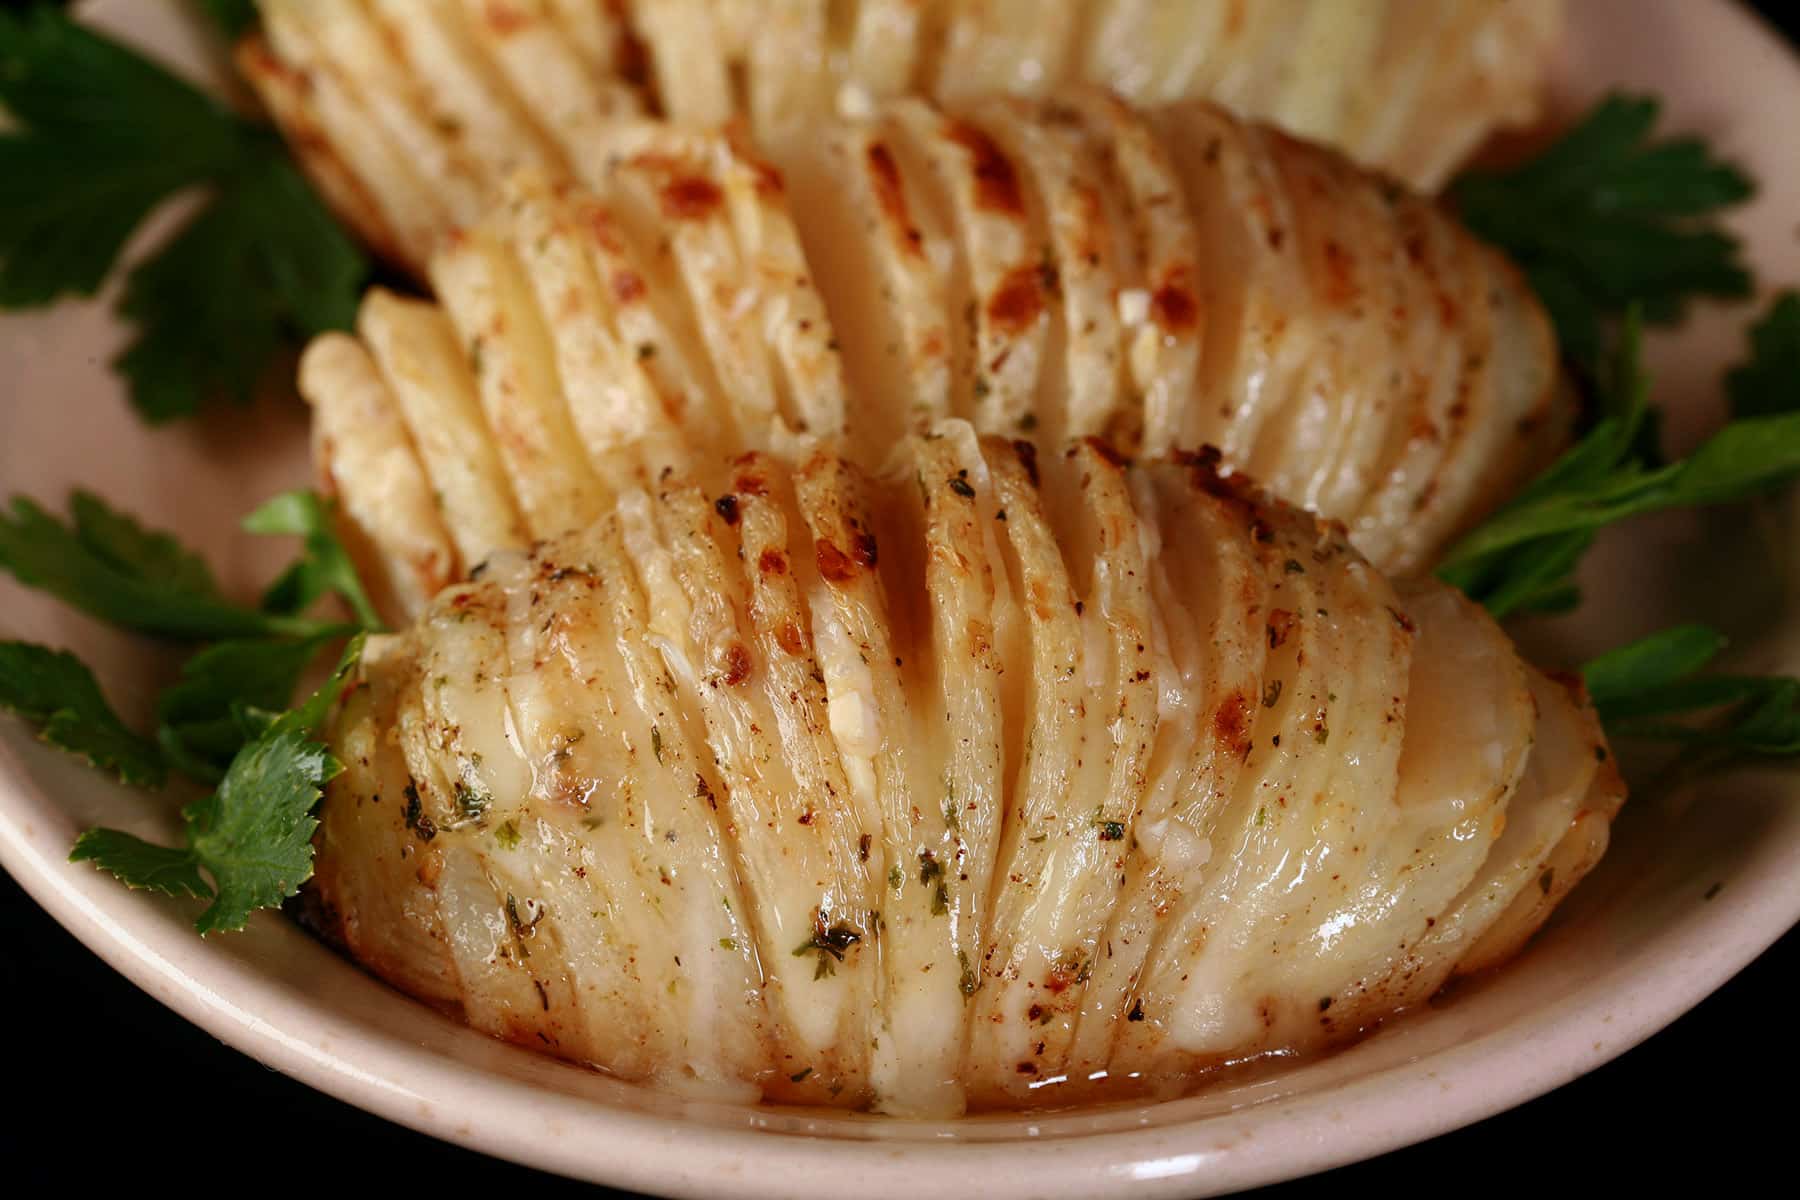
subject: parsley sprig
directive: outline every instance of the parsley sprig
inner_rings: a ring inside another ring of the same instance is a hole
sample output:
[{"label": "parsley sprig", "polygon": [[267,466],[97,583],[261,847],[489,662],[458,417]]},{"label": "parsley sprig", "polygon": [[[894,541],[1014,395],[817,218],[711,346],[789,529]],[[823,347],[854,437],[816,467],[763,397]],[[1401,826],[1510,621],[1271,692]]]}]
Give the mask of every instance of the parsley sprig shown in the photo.
[{"label": "parsley sprig", "polygon": [[[127,241],[154,209],[181,191],[202,188],[206,197],[194,216],[128,274],[117,308],[137,332],[116,362],[140,414],[154,422],[192,413],[214,398],[247,399],[276,351],[294,338],[349,326],[369,263],[299,175],[273,130],[240,117],[149,60],[75,23],[58,9],[41,4],[16,13],[0,11],[0,107],[11,117],[11,129],[0,135],[0,309],[42,305],[66,295],[92,295],[107,278]],[[222,19],[237,20],[242,4],[214,3]]]},{"label": "parsley sprig", "polygon": [[[1648,404],[1649,385],[1639,362],[1640,322],[1628,312],[1601,380],[1602,416],[1585,437],[1516,498],[1451,550],[1438,573],[1501,616],[1528,611],[1560,611],[1574,606],[1581,596],[1572,575],[1601,527],[1639,513],[1739,500],[1800,476],[1800,296],[1784,292],[1749,330],[1749,357],[1725,376],[1734,419],[1685,460],[1664,463],[1656,445],[1657,411]],[[1611,739],[1678,743],[1692,749],[1689,771],[1714,770],[1740,761],[1800,756],[1800,678],[1706,673],[1727,642],[1723,634],[1702,624],[1672,627],[1598,656],[1582,669],[1587,688]]]},{"label": "parsley sprig", "polygon": [[1731,421],[1685,459],[1664,463],[1655,445],[1655,410],[1648,403],[1649,384],[1640,363],[1640,325],[1634,311],[1626,316],[1601,388],[1603,414],[1588,434],[1512,500],[1450,549],[1437,573],[1501,617],[1519,612],[1558,612],[1573,608],[1581,596],[1573,572],[1601,528],[1630,517],[1670,509],[1706,506],[1744,499],[1800,477],[1800,411],[1795,411],[1800,377],[1788,376],[1789,401],[1785,410],[1775,403],[1781,359],[1797,347],[1775,335],[1753,337],[1751,360],[1733,378],[1755,379],[1760,414]]},{"label": "parsley sprig", "polygon": [[1754,192],[1750,179],[1734,165],[1717,159],[1704,141],[1696,137],[1652,138],[1661,103],[1650,97],[1611,94],[1601,101],[1556,143],[1526,163],[1507,170],[1467,172],[1453,185],[1452,196],[1463,221],[1473,232],[1502,249],[1522,267],[1554,320],[1564,353],[1582,368],[1595,369],[1605,354],[1607,326],[1634,305],[1648,322],[1675,321],[1694,297],[1738,298],[1750,294],[1751,276],[1741,260],[1739,240],[1716,223],[1718,213],[1744,201]]},{"label": "parsley sprig", "polygon": [[[371,604],[333,532],[331,507],[310,492],[284,493],[245,518],[251,532],[300,536],[303,550],[254,608],[234,603],[222,593],[204,561],[170,534],[146,528],[87,492],[73,494],[66,522],[21,497],[0,518],[0,568],[72,605],[129,630],[184,642],[208,642],[185,662],[179,679],[158,696],[154,738],[133,731],[107,703],[89,669],[69,653],[22,642],[0,642],[0,705],[38,725],[42,738],[137,786],[158,787],[172,770],[214,788],[184,810],[185,845],[158,847],[124,832],[99,828],[81,835],[72,857],[107,869],[129,885],[214,900],[197,921],[201,932],[242,927],[252,910],[280,903],[311,874],[313,807],[337,766],[314,735],[361,649],[363,630],[379,627]],[[332,680],[293,711],[285,712],[299,680],[325,646],[354,634]],[[353,621],[308,616],[308,611],[326,594],[335,594],[356,617]]]},{"label": "parsley sprig", "polygon": [[0,512],[0,568],[92,616],[132,631],[171,639],[198,641],[250,636],[310,637],[348,631],[344,623],[302,616],[298,610],[330,587],[342,593],[363,626],[376,626],[372,605],[329,531],[327,511],[317,499],[294,493],[275,498],[246,520],[253,532],[298,533],[306,537],[306,554],[277,584],[263,608],[247,608],[224,598],[205,563],[169,534],[145,530],[133,518],[113,510],[91,493],[77,490],[70,498],[68,521],[61,520],[27,497],[16,496]]},{"label": "parsley sprig", "polygon": [[1724,635],[1704,625],[1685,625],[1665,630],[1596,658],[1583,669],[1585,683],[1611,737],[1683,743],[1707,753],[1709,767],[1737,759],[1783,757],[1800,754],[1800,678],[1702,673],[1727,644]]},{"label": "parsley sprig", "polygon": [[199,933],[241,929],[256,909],[277,906],[311,876],[313,853],[310,839],[318,823],[313,813],[325,785],[342,767],[313,736],[361,653],[363,636],[359,634],[347,647],[330,679],[298,707],[282,715],[258,717],[259,730],[235,755],[216,790],[182,810],[187,843],[181,847],[163,847],[118,830],[97,827],[81,834],[70,855],[71,861],[91,861],[132,887],[212,900],[195,921]]},{"label": "parsley sprig", "polygon": [[130,730],[107,703],[91,671],[72,654],[28,643],[0,642],[0,706],[38,725],[43,741],[85,758],[96,768],[117,774],[124,783],[145,787],[159,787],[167,774],[156,744]]}]

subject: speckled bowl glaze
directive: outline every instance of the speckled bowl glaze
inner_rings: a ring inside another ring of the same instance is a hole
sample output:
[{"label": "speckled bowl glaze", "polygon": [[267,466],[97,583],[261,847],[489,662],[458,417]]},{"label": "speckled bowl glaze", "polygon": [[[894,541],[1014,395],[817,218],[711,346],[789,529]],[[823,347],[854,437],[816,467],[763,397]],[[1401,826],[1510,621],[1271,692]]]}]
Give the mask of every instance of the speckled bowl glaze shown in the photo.
[{"label": "speckled bowl glaze", "polygon": [[[1154,1105],[930,1123],[709,1103],[635,1088],[486,1039],[370,979],[276,915],[263,914],[244,935],[198,940],[189,905],[130,892],[65,857],[77,829],[99,820],[150,836],[173,836],[173,805],[115,787],[0,718],[0,863],[80,939],[151,994],[247,1054],[348,1102],[447,1140],[568,1175],[670,1196],[749,1197],[980,1195],[987,1197],[1196,1196],[1292,1177],[1432,1136],[1540,1094],[1626,1050],[1692,1006],[1800,919],[1800,778],[1746,773],[1683,789],[1639,790],[1616,828],[1614,850],[1521,959],[1332,1056],[1216,1086],[1188,1099]],[[125,337],[102,301],[0,320],[0,487],[53,499],[80,483],[190,537],[237,584],[265,578],[278,551],[236,533],[235,514],[306,475],[302,414],[292,402],[156,431],[136,423],[106,365]],[[1766,289],[1800,282],[1800,159],[1791,154],[1791,115],[1800,111],[1800,68],[1771,34],[1726,0],[1579,0],[1559,79],[1558,108],[1568,112],[1615,85],[1664,94],[1670,126],[1701,131],[1760,177],[1759,199],[1735,216]],[[1523,631],[1539,660],[1569,662],[1681,616],[1707,618],[1736,634],[1743,664],[1759,669],[1800,669],[1800,629],[1785,591],[1800,510],[1638,523],[1604,542],[1587,566],[1590,601],[1578,619]],[[143,716],[169,657],[0,580],[0,635],[75,646],[129,715]],[[1706,310],[1650,347],[1673,441],[1685,447],[1719,419],[1718,373],[1740,354],[1749,306]],[[89,8],[92,18],[205,79],[208,47],[173,4],[115,0]]]}]

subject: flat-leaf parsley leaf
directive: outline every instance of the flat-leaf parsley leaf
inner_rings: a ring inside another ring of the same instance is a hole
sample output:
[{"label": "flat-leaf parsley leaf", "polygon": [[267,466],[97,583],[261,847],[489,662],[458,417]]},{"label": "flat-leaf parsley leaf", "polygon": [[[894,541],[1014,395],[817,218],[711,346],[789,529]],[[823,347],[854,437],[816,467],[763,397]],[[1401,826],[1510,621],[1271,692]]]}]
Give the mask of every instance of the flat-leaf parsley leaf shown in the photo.
[{"label": "flat-leaf parsley leaf", "polygon": [[303,538],[303,556],[279,577],[262,598],[265,611],[286,614],[304,613],[321,596],[334,592],[346,600],[363,629],[379,629],[382,625],[345,549],[336,535],[331,507],[314,492],[302,490],[282,493],[270,499],[246,517],[242,526],[249,532],[268,535],[296,535]]},{"label": "flat-leaf parsley leaf", "polygon": [[43,741],[82,756],[99,769],[115,773],[126,783],[150,788],[162,784],[165,772],[156,745],[127,728],[104,698],[91,671],[70,653],[26,643],[0,642],[0,706],[40,726]]},{"label": "flat-leaf parsley leaf", "polygon": [[1750,355],[1747,361],[1728,372],[1725,383],[1732,415],[1738,418],[1776,415],[1800,409],[1800,293],[1789,291],[1777,296],[1763,317],[1752,326],[1749,333]]},{"label": "flat-leaf parsley leaf", "polygon": [[[66,524],[26,497],[13,497],[9,509],[0,509],[0,566],[27,585],[50,592],[65,603],[126,629],[182,641],[275,635],[309,637],[328,632],[349,633],[346,624],[237,606],[225,598],[200,560],[169,534],[147,530],[90,494],[76,492],[71,501],[71,522]],[[368,603],[359,586],[345,596],[360,613]],[[311,545],[321,533],[308,534],[309,558],[327,557]],[[327,574],[333,586],[346,582],[333,570]]]},{"label": "flat-leaf parsley leaf", "polygon": [[1752,181],[1735,166],[1715,158],[1706,143],[1695,137],[1651,139],[1661,104],[1655,98],[1612,94],[1602,100],[1556,143],[1531,160],[1509,170],[1468,172],[1453,185],[1452,196],[1463,221],[1474,233],[1502,249],[1522,267],[1553,318],[1565,354],[1590,370],[1603,354],[1606,322],[1636,304],[1647,321],[1659,323],[1679,318],[1689,300],[1701,296],[1735,298],[1750,294],[1750,279],[1736,238],[1708,219],[1752,195]]},{"label": "flat-leaf parsley leaf", "polygon": [[360,656],[364,638],[359,634],[347,647],[330,679],[297,709],[273,719],[235,755],[216,791],[185,808],[186,848],[160,847],[118,830],[94,829],[82,834],[71,853],[71,861],[91,861],[131,886],[212,898],[195,923],[201,933],[241,929],[255,909],[278,906],[312,875],[312,836],[318,824],[314,812],[324,786],[342,767],[313,735]]},{"label": "flat-leaf parsley leaf", "polygon": [[1572,574],[1599,529],[1627,517],[1669,509],[1710,505],[1743,499],[1800,477],[1800,411],[1736,420],[1726,425],[1685,459],[1663,464],[1646,453],[1645,429],[1652,428],[1646,381],[1640,367],[1638,324],[1628,315],[1607,387],[1605,414],[1589,433],[1517,496],[1449,549],[1437,573],[1499,616],[1521,611],[1559,611],[1573,606],[1579,595]]},{"label": "flat-leaf parsley leaf", "polygon": [[1706,752],[1709,766],[1739,758],[1784,757],[1800,754],[1800,678],[1701,673],[1727,643],[1722,634],[1702,625],[1685,625],[1663,631],[1602,655],[1587,664],[1582,676],[1610,737],[1679,742]]},{"label": "flat-leaf parsley leaf", "polygon": [[268,638],[234,639],[213,644],[191,657],[183,666],[180,679],[161,693],[157,702],[158,742],[169,761],[194,778],[216,782],[244,742],[257,732],[257,714],[286,710],[300,677],[334,633],[307,638]]},{"label": "flat-leaf parsley leaf", "polygon": [[272,129],[244,120],[160,66],[80,25],[56,8],[43,4],[0,16],[0,103],[13,122],[0,136],[0,308],[46,304],[66,294],[92,295],[110,272],[126,241],[153,210],[176,193],[200,185],[209,194],[191,219],[130,273],[118,309],[137,326],[137,335],[116,363],[130,384],[133,404],[150,421],[191,413],[216,396],[246,399],[275,349],[287,339],[348,326],[368,262],[299,175]]}]

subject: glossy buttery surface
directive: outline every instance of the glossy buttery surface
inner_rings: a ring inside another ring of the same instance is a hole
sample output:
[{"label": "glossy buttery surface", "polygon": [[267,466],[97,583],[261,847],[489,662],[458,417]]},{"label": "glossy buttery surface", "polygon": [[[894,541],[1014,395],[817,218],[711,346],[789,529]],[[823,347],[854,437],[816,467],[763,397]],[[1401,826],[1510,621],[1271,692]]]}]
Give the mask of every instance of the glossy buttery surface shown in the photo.
[{"label": "glossy buttery surface", "polygon": [[1625,789],[1583,698],[1527,667],[1482,612],[1442,585],[1391,586],[1331,527],[1219,476],[1210,461],[1130,467],[1097,442],[1041,463],[1028,443],[978,439],[964,421],[911,440],[878,480],[820,449],[789,470],[773,455],[741,455],[719,479],[663,472],[576,533],[486,561],[474,581],[445,590],[405,634],[377,640],[336,720],[332,746],[348,769],[326,792],[312,923],[381,975],[499,1037],[666,1087],[923,1117],[1181,1092],[1209,1068],[1342,1042],[1467,973],[1508,959],[1602,856]]},{"label": "glossy buttery surface", "polygon": [[[177,828],[168,803],[111,788],[9,724],[0,728],[0,859],[61,922],[147,990],[247,1053],[359,1105],[448,1139],[569,1174],[662,1194],[693,1196],[949,1195],[977,1188],[984,1196],[1191,1196],[1280,1179],[1433,1135],[1554,1087],[1657,1030],[1756,954],[1800,915],[1800,815],[1788,778],[1740,775],[1686,796],[1639,795],[1621,818],[1609,856],[1526,954],[1500,974],[1459,987],[1451,1000],[1315,1063],[1179,1101],[1032,1117],[906,1122],[681,1100],[505,1046],[396,994],[281,918],[259,919],[245,935],[199,942],[183,907],[143,896],[63,860],[78,828],[99,821],[166,838]],[[149,432],[131,418],[104,363],[124,337],[100,305],[0,320],[0,359],[19,396],[58,395],[59,405],[9,405],[1,416],[0,472],[9,487],[52,498],[79,481],[186,533],[245,590],[266,578],[283,556],[236,533],[234,518],[272,491],[307,479],[304,419],[293,407],[272,407],[245,421]],[[1800,282],[1791,216],[1800,205],[1800,162],[1776,152],[1800,96],[1800,79],[1785,51],[1735,8],[1720,4],[1596,0],[1574,7],[1571,104],[1615,84],[1663,92],[1676,126],[1703,129],[1757,173],[1764,191],[1737,220],[1767,285]],[[1683,616],[1717,619],[1739,637],[1749,668],[1793,670],[1800,665],[1781,599],[1749,564],[1787,555],[1734,529],[1677,521],[1635,527],[1601,545],[1584,618],[1538,636],[1539,657],[1572,659]],[[163,662],[144,648],[0,580],[6,635],[72,644],[88,657],[127,713],[144,713]],[[1651,346],[1679,442],[1717,419],[1717,370],[1737,356],[1743,310],[1719,310]],[[197,43],[156,6],[115,3],[101,10],[177,61],[198,62]],[[1728,576],[1742,582],[1725,598],[1709,581]]]},{"label": "glossy buttery surface", "polygon": [[1420,574],[1444,546],[1550,461],[1567,440],[1575,406],[1559,380],[1550,325],[1518,272],[1431,202],[1393,187],[1338,158],[1200,103],[1143,111],[1079,89],[1057,104],[998,100],[953,113],[916,100],[896,102],[857,122],[824,122],[782,174],[732,140],[649,122],[618,132],[607,152],[583,161],[579,187],[534,169],[509,178],[489,216],[446,237],[428,264],[436,304],[371,290],[351,334],[321,336],[301,359],[298,387],[315,409],[314,447],[322,481],[367,549],[360,562],[390,617],[405,618],[491,553],[580,528],[605,508],[620,471],[752,448],[788,452],[797,436],[843,434],[846,454],[879,468],[903,438],[948,417],[1047,446],[1099,434],[1126,455],[1153,458],[1210,444],[1281,497],[1347,523],[1355,546],[1390,575]]},{"label": "glossy buttery surface", "polygon": [[520,166],[579,171],[608,146],[616,118],[646,112],[701,129],[740,119],[764,146],[804,145],[825,113],[861,117],[877,102],[912,93],[946,100],[982,95],[1056,96],[1083,82],[1109,87],[1135,103],[1154,105],[1196,98],[1332,146],[1425,190],[1435,190],[1491,130],[1527,122],[1538,113],[1545,56],[1561,28],[1563,0],[982,0],[788,0],[654,0],[606,5],[567,0],[259,0],[263,28],[240,47],[241,66],[334,206],[383,252],[418,269],[445,230],[477,219],[504,179]]}]

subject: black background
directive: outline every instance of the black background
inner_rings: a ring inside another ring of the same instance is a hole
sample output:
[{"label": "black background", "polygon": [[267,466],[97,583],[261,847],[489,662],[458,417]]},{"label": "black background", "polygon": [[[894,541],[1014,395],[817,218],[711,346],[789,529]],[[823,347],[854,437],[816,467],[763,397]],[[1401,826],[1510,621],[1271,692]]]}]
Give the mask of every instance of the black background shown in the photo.
[{"label": "black background", "polygon": [[[102,1192],[168,1184],[194,1193],[283,1195],[322,1188],[403,1186],[425,1192],[490,1186],[533,1195],[614,1195],[472,1154],[373,1118],[268,1070],[175,1016],[115,974],[40,911],[11,879],[0,873],[0,1035],[11,1116],[0,1119],[0,1190],[19,1197],[67,1187]],[[1343,1196],[1347,1189],[1496,1190],[1535,1196],[1587,1185],[1659,1193],[1690,1172],[1705,1171],[1714,1187],[1739,1179],[1786,1193],[1792,1188],[1793,1086],[1800,1063],[1791,1008],[1800,989],[1800,931],[1795,931],[1687,1016],[1625,1056],[1542,1099],[1435,1141],[1264,1192],[1277,1197]],[[1800,28],[1792,0],[1766,0],[1758,6],[1792,37]]]}]

